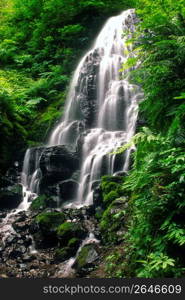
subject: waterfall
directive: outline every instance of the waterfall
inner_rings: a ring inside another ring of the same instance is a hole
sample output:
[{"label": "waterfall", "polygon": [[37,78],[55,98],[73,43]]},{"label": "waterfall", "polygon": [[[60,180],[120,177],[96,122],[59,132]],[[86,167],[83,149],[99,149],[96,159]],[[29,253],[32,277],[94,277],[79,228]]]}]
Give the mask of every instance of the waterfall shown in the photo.
[{"label": "waterfall", "polygon": [[[110,18],[106,23],[97,37],[92,48],[83,57],[77,67],[71,82],[64,112],[64,116],[52,132],[47,144],[45,148],[64,145],[69,146],[73,149],[80,148],[80,166],[78,184],[73,201],[68,204],[69,208],[72,204],[77,207],[85,205],[91,205],[93,202],[93,186],[95,182],[99,181],[102,175],[114,175],[121,171],[126,172],[129,167],[130,149],[123,155],[112,154],[114,150],[128,142],[133,135],[134,135],[138,110],[138,102],[141,98],[142,94],[139,87],[129,82],[129,74],[130,70],[119,72],[122,65],[128,58],[133,56],[132,47],[126,43],[135,28],[135,24],[137,20],[134,9],[130,9],[121,13],[120,15]],[[26,152],[24,163],[22,178],[25,194],[25,203],[33,192],[39,194],[39,181],[42,174],[40,170],[39,163],[43,148],[37,148],[37,151],[30,149]]]}]

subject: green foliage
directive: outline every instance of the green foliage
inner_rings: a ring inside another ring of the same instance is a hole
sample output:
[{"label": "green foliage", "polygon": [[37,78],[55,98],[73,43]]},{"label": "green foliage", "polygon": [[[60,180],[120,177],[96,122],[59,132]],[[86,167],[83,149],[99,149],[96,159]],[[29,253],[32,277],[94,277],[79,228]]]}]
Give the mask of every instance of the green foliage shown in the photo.
[{"label": "green foliage", "polygon": [[[185,176],[184,157],[185,137],[184,130],[185,110],[184,99],[185,83],[184,78],[185,54],[185,10],[183,1],[178,1],[178,4],[170,0],[163,1],[137,0],[135,3],[140,20],[136,32],[130,42],[133,46],[133,59],[129,60],[123,65],[123,69],[131,68],[137,63],[137,68],[132,74],[132,81],[142,86],[144,93],[144,99],[140,104],[140,112],[148,127],[139,128],[137,133],[128,144],[115,151],[120,154],[131,147],[136,146],[136,150],[133,156],[133,166],[122,187],[122,193],[128,195],[130,199],[127,214],[129,213],[128,224],[128,232],[126,238],[125,252],[126,256],[122,266],[121,276],[132,277],[183,277],[185,264],[184,255],[184,247],[185,225],[183,216],[184,202],[184,180]],[[119,262],[119,258],[114,258],[114,265]]]},{"label": "green foliage", "polygon": [[[142,21],[139,23],[135,37],[135,52],[137,53],[140,67],[135,72],[133,75],[135,81],[142,85],[145,96],[144,101],[141,103],[140,108],[147,118],[147,120],[152,130],[159,130],[164,132],[169,129],[173,118],[169,111],[176,111],[181,103],[175,102],[174,98],[178,99],[179,95],[183,95],[185,88],[185,83],[183,79],[185,75],[183,66],[185,63],[185,28],[184,24],[185,20],[185,13],[183,1],[178,1],[178,5],[173,1],[169,0],[161,1],[140,0],[135,2],[136,7],[138,7],[137,13]],[[184,99],[180,97],[179,99]]]},{"label": "green foliage", "polygon": [[[183,254],[185,241],[184,238],[184,225],[182,208],[184,207],[184,182],[185,178],[184,153],[184,149],[180,147],[174,147],[171,140],[159,135],[148,140],[148,136],[142,138],[137,145],[137,150],[134,155],[134,164],[133,169],[130,174],[125,180],[123,187],[124,193],[130,194],[130,205],[131,213],[127,238],[129,245],[127,249],[127,256],[130,268],[131,276],[146,277],[151,277],[182,276],[184,268],[184,261]],[[172,267],[172,261],[176,267]]]},{"label": "green foliage", "polygon": [[172,270],[172,266],[174,269],[175,265],[175,260],[170,258],[166,255],[160,252],[161,253],[151,253],[147,256],[147,260],[145,260],[137,261],[137,262],[142,264],[141,271],[139,269],[137,276],[142,278],[161,277],[171,277],[173,273]]},{"label": "green foliage", "polygon": [[106,264],[105,271],[109,278],[113,278],[114,277],[118,278],[122,278],[122,276],[124,268],[123,258],[124,258],[123,250],[121,247],[120,249],[116,249],[109,254],[105,259]]},{"label": "green foliage", "polygon": [[103,199],[106,204],[106,205],[112,203],[113,200],[119,197],[119,195],[116,191],[113,191],[109,192],[109,193],[105,195],[104,199]]}]

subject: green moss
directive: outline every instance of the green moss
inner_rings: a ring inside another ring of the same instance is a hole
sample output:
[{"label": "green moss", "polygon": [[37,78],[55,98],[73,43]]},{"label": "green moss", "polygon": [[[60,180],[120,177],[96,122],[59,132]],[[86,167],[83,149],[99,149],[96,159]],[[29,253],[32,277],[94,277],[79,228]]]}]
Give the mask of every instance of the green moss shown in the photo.
[{"label": "green moss", "polygon": [[30,209],[34,211],[37,210],[42,210],[48,207],[54,207],[52,208],[56,207],[56,202],[52,199],[45,195],[42,195],[33,200],[31,204]]},{"label": "green moss", "polygon": [[65,247],[61,249],[57,249],[55,253],[55,259],[60,262],[64,261],[70,258],[71,254],[70,248],[69,247]]},{"label": "green moss", "polygon": [[95,214],[95,217],[98,221],[99,220],[102,218],[102,214],[103,214],[102,210],[97,210]]},{"label": "green moss", "polygon": [[117,190],[118,186],[118,184],[114,182],[109,182],[103,181],[101,185],[103,192],[106,194],[112,191],[113,190]]},{"label": "green moss", "polygon": [[17,184],[13,186],[10,190],[11,192],[17,194],[22,195],[22,185],[21,184]]},{"label": "green moss", "polygon": [[79,253],[76,260],[75,264],[75,268],[79,271],[85,267],[89,265],[93,265],[91,264],[94,263],[98,257],[98,250],[95,244],[87,244],[86,246],[85,244]]},{"label": "green moss", "polygon": [[78,256],[77,261],[77,268],[80,269],[86,265],[86,263],[89,252],[90,251],[92,246],[90,245],[85,245],[81,250]]},{"label": "green moss", "polygon": [[117,199],[112,202],[104,212],[100,222],[100,228],[104,242],[110,244],[116,244],[123,240],[124,236],[119,234],[123,231],[124,231],[124,227],[125,221],[124,221],[126,213],[127,202],[127,198],[123,197]]},{"label": "green moss", "polygon": [[110,192],[104,196],[103,201],[107,204],[109,204],[114,200],[119,197],[119,193],[116,191],[112,191]]},{"label": "green moss", "polygon": [[75,238],[71,238],[68,243],[68,247],[75,248],[77,248],[79,246],[81,242],[79,238],[77,238],[73,237]]},{"label": "green moss", "polygon": [[45,212],[47,213],[42,213],[37,216],[35,220],[36,220],[37,224],[38,223],[41,230],[44,235],[49,235],[53,233],[56,233],[58,226],[65,221],[65,216],[63,213],[57,212]]},{"label": "green moss", "polygon": [[103,201],[105,205],[106,206],[107,206],[114,200],[122,195],[122,189],[123,177],[109,176],[103,176],[102,178],[101,187],[103,194]]},{"label": "green moss", "polygon": [[78,238],[83,238],[85,235],[86,234],[84,230],[80,225],[80,224],[69,222],[65,222],[58,227],[57,231],[57,235],[63,246],[69,242],[69,240],[75,237]]},{"label": "green moss", "polygon": [[68,233],[70,231],[76,231],[76,229],[78,225],[76,223],[66,222],[62,224],[61,224],[58,229],[57,231],[58,235],[62,235]]}]

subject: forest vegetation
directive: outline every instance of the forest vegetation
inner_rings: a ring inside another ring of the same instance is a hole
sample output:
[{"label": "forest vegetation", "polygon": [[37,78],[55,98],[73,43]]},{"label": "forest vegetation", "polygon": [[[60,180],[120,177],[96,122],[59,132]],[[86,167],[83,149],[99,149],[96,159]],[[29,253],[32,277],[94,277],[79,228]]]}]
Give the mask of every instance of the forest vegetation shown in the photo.
[{"label": "forest vegetation", "polygon": [[[133,44],[133,53],[137,54],[137,58],[128,59],[123,68],[131,68],[137,64],[137,69],[132,72],[132,82],[142,87],[144,94],[144,99],[139,105],[139,119],[136,134],[127,145],[114,151],[123,152],[133,144],[137,145],[136,150],[132,155],[132,166],[127,176],[122,178],[121,182],[117,183],[109,176],[103,177],[101,185],[103,193],[104,212],[96,215],[101,231],[104,245],[113,249],[105,259],[106,265],[105,271],[107,277],[183,277],[185,272],[185,220],[184,216],[185,202],[185,43],[185,7],[184,0],[131,0],[90,0],[1,0],[0,9],[0,151],[0,173],[3,177],[15,160],[23,160],[25,149],[45,142],[51,129],[62,114],[69,81],[79,59],[88,48],[100,28],[107,18],[129,8],[135,8],[140,21],[133,37],[127,42]],[[112,216],[111,212],[119,196],[128,201],[128,208],[124,204],[119,213]],[[114,232],[122,225],[122,221],[125,216],[127,232],[122,240],[118,241]]]}]

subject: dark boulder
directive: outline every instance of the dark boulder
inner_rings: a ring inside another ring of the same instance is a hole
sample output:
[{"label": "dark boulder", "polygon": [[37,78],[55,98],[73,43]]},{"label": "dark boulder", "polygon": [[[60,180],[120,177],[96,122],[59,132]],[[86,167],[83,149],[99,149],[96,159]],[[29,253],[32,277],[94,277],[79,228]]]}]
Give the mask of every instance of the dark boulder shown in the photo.
[{"label": "dark boulder", "polygon": [[7,188],[1,188],[0,191],[0,209],[12,209],[17,208],[20,203],[21,203],[22,199],[22,185],[18,184],[15,185],[6,187]]},{"label": "dark boulder", "polygon": [[95,209],[97,206],[101,206],[103,202],[103,196],[101,186],[101,180],[97,180],[92,183],[93,197],[93,202]]},{"label": "dark boulder", "polygon": [[69,147],[67,146],[52,146],[54,147],[45,148],[40,158],[40,167],[42,174],[42,178],[40,182],[40,192],[43,193],[46,191],[48,186],[52,186],[59,182],[63,180],[69,179],[76,170],[78,169],[79,165],[79,154]]},{"label": "dark boulder", "polygon": [[73,248],[69,247],[63,247],[65,248],[58,249],[56,250],[54,259],[55,259],[56,262],[62,262],[74,256],[76,252],[77,251]]},{"label": "dark boulder", "polygon": [[78,187],[78,183],[74,180],[71,179],[63,181],[60,183],[59,184],[59,194],[60,202],[62,203],[66,201],[71,200],[73,199],[75,195],[75,191],[76,191]]},{"label": "dark boulder", "polygon": [[72,222],[66,222],[64,223],[58,227],[57,232],[57,236],[60,242],[60,245],[63,246],[67,245],[72,238],[78,238],[82,240],[87,234],[86,230],[78,223]]},{"label": "dark boulder", "polygon": [[[32,227],[33,237],[37,248],[45,248],[50,247],[57,244],[58,239],[57,238],[57,232],[58,226],[64,222],[65,220],[65,216],[63,213],[57,212],[44,212],[40,214],[35,218],[34,225],[33,224]],[[35,230],[33,230],[34,227]]]}]

